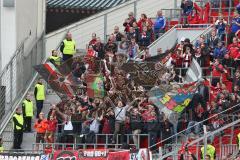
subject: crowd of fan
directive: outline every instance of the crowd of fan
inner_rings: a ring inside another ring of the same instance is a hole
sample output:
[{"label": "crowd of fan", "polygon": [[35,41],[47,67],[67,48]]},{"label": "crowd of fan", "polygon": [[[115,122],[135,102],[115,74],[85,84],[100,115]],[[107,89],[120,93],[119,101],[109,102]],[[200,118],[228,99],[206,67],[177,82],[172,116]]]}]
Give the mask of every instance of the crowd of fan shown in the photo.
[{"label": "crowd of fan", "polygon": [[[195,95],[190,105],[182,115],[177,124],[172,124],[166,116],[154,105],[149,101],[144,86],[140,86],[134,82],[130,83],[126,83],[127,77],[116,69],[112,75],[106,67],[104,72],[105,80],[109,82],[105,84],[106,95],[111,95],[122,87],[128,88],[128,92],[126,94],[129,99],[118,99],[114,102],[109,98],[90,98],[83,92],[65,100],[56,105],[52,105],[47,117],[45,140],[48,143],[53,143],[57,137],[57,141],[64,142],[72,142],[72,134],[79,135],[81,143],[95,143],[95,138],[96,134],[113,134],[107,137],[108,142],[115,144],[117,139],[117,135],[121,134],[120,143],[125,143],[124,134],[133,134],[133,141],[136,146],[139,143],[137,135],[145,133],[150,135],[150,146],[155,144],[159,139],[163,140],[180,131],[187,128],[186,135],[189,135],[192,131],[190,127],[194,125],[194,130],[195,135],[199,135],[202,124],[195,124],[223,111],[231,106],[240,102],[240,70],[239,66],[240,60],[240,40],[237,33],[240,29],[240,15],[236,10],[235,15],[232,21],[228,44],[226,42],[226,22],[221,16],[216,22],[210,35],[203,35],[192,45],[190,39],[182,37],[180,44],[177,44],[173,50],[162,53],[161,47],[158,50],[159,61],[167,57],[168,65],[168,71],[161,78],[159,83],[183,82],[184,72],[179,72],[178,68],[183,68],[187,69],[190,65],[193,58],[197,60],[200,66],[206,68],[202,71],[204,76],[213,76],[209,79],[202,79]],[[110,35],[106,44],[102,43],[99,37],[94,33],[92,35],[92,40],[89,42],[86,57],[95,57],[104,61],[107,65],[116,62],[118,55],[125,55],[127,60],[144,61],[150,56],[147,48],[151,43],[165,32],[166,24],[166,18],[162,15],[162,11],[158,11],[155,23],[143,13],[138,22],[131,11],[123,24],[124,28],[124,33],[120,32],[118,26],[114,26],[114,32]],[[219,118],[215,118],[205,122],[209,130],[214,130],[220,127],[224,122]],[[85,85],[85,75],[89,69],[82,66],[79,70],[79,74],[74,75]],[[185,0],[182,5],[185,14],[192,13],[191,5],[183,7],[190,1]],[[39,119],[44,119],[43,115],[39,115]],[[59,132],[64,136],[55,136]],[[169,143],[173,140],[169,139],[165,144]],[[232,113],[237,112],[232,109]],[[107,140],[103,136],[102,140]],[[121,81],[123,78],[123,85]]]}]

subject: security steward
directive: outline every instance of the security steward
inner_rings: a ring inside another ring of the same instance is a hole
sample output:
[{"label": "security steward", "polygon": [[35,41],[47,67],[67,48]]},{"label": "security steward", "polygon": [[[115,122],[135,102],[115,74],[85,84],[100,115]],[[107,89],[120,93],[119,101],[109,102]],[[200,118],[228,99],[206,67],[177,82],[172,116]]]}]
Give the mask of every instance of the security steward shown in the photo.
[{"label": "security steward", "polygon": [[3,142],[1,136],[0,138],[0,153],[3,152],[4,152]]},{"label": "security steward", "polygon": [[27,132],[31,132],[31,125],[32,119],[34,112],[33,103],[30,98],[30,95],[27,95],[25,99],[22,104],[22,108],[24,121],[24,131]]},{"label": "security steward", "polygon": [[68,61],[66,60],[71,59],[76,52],[76,44],[74,40],[73,41],[71,33],[67,33],[66,37],[61,44],[60,49],[61,53],[62,51],[63,57],[63,61]]},{"label": "security steward", "polygon": [[61,57],[58,56],[58,54],[57,50],[52,50],[52,56],[49,57],[49,61],[53,64],[56,65],[60,65],[61,63]]},{"label": "security steward", "polygon": [[21,147],[23,136],[23,127],[24,121],[21,109],[19,107],[18,109],[17,107],[16,112],[13,117],[13,121],[14,135],[13,149],[21,149]]},{"label": "security steward", "polygon": [[[215,160],[216,158],[216,150],[214,146],[210,144],[210,142],[209,140],[207,146],[206,150],[206,154],[204,155],[209,155],[210,156],[210,160]],[[203,159],[204,153],[204,147],[205,146],[201,147],[201,159]]]},{"label": "security steward", "polygon": [[37,116],[36,116],[38,119],[40,112],[41,112],[43,107],[43,103],[45,99],[45,86],[44,86],[42,81],[41,78],[35,86],[34,94],[35,96],[37,111]]}]

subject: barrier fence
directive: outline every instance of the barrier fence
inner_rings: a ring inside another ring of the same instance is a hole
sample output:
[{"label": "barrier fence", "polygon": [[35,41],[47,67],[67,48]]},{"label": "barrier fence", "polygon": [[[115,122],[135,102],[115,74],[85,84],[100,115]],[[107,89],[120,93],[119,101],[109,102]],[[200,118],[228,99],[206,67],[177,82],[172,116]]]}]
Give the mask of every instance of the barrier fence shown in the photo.
[{"label": "barrier fence", "polygon": [[36,75],[36,73],[33,67],[35,65],[42,63],[44,56],[44,33],[42,33],[40,37],[33,43],[32,48],[26,49],[25,44],[26,39],[24,39],[15,52],[15,53],[11,60],[3,70],[0,74],[0,135],[3,132],[12,116],[15,111],[15,109],[19,102],[21,98],[25,93],[30,83]]}]

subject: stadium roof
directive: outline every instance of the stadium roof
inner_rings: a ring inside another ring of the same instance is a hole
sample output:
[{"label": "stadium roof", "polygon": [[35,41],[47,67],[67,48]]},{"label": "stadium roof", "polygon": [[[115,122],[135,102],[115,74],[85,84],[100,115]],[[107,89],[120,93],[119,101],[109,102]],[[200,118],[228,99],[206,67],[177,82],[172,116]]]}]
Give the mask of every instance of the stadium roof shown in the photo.
[{"label": "stadium roof", "polygon": [[88,9],[104,9],[116,6],[129,0],[47,0],[47,4],[49,8],[64,8],[73,9],[77,8]]}]

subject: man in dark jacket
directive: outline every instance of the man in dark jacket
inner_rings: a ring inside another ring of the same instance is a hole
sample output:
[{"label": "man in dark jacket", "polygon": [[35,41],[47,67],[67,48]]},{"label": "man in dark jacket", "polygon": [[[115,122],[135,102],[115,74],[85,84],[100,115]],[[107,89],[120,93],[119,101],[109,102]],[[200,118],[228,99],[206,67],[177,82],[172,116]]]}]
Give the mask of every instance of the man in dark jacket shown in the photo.
[{"label": "man in dark jacket", "polygon": [[23,136],[23,126],[24,122],[21,109],[19,107],[18,109],[17,107],[16,112],[13,117],[13,121],[14,135],[13,149],[21,149],[21,147]]},{"label": "man in dark jacket", "polygon": [[97,37],[95,45],[93,47],[94,51],[98,52],[97,53],[97,57],[101,59],[104,59],[105,57],[105,51],[104,44],[102,43],[100,38],[98,37]]}]

